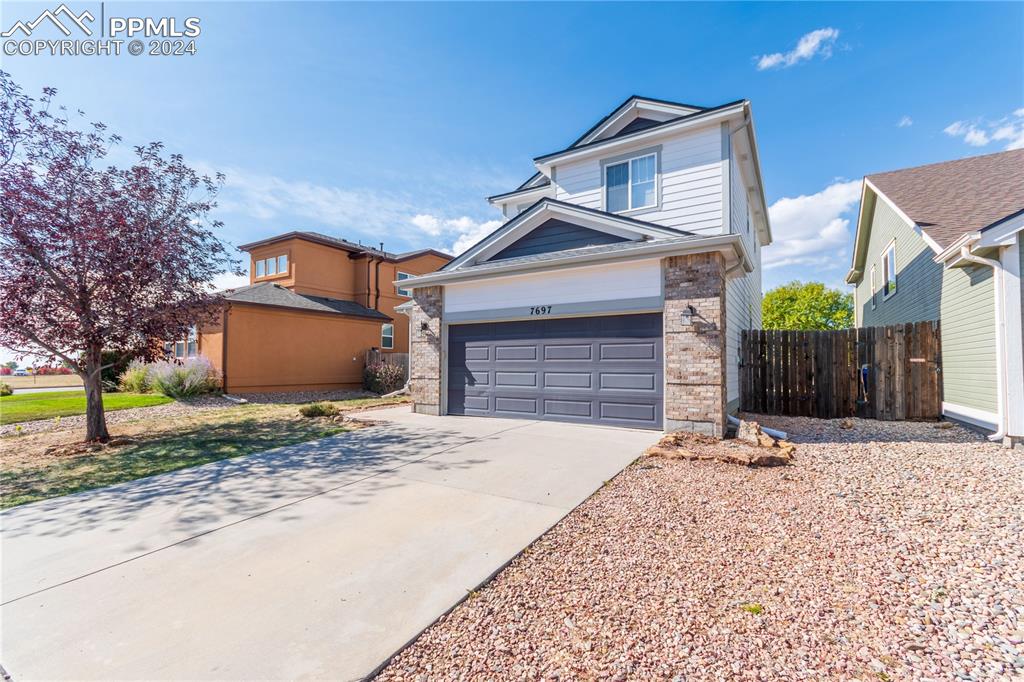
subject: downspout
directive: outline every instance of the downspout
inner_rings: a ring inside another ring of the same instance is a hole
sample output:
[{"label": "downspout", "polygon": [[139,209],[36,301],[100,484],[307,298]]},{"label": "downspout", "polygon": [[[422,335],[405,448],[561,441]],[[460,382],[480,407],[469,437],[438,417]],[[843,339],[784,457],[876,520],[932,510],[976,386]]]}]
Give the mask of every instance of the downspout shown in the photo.
[{"label": "downspout", "polygon": [[375,287],[374,310],[379,310],[380,288],[379,284],[380,270],[381,260],[377,258],[375,268],[375,273],[374,277]]},{"label": "downspout", "polygon": [[962,245],[960,252],[961,258],[970,262],[991,267],[993,271],[993,283],[995,294],[996,356],[997,400],[997,431],[988,437],[989,441],[1001,442],[1006,434],[1005,394],[1006,390],[1006,380],[1004,375],[1006,366],[1005,350],[1005,316],[1003,307],[1003,271],[1002,264],[997,260],[981,257],[971,253],[969,245]]},{"label": "downspout", "polygon": [[366,307],[369,308],[370,306],[370,298],[371,294],[370,281],[370,269],[372,258],[367,253],[366,270]]},{"label": "downspout", "polygon": [[230,304],[226,304],[223,313],[222,336],[222,356],[221,360],[222,364],[222,393],[227,394],[228,392],[228,322],[230,310]]}]

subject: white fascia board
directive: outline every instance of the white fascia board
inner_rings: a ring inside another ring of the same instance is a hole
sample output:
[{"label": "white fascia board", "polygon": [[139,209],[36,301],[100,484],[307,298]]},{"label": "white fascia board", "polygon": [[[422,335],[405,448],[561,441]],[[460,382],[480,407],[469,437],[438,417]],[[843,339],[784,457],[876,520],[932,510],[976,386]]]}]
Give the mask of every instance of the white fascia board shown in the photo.
[{"label": "white fascia board", "polygon": [[1016,245],[1015,235],[1024,229],[1024,212],[1003,220],[981,230],[979,234],[979,239],[976,246],[980,248]]},{"label": "white fascia board", "polygon": [[683,120],[673,124],[666,124],[653,129],[619,138],[611,138],[583,148],[571,148],[548,156],[539,161],[535,161],[535,166],[543,175],[550,175],[553,165],[597,155],[605,155],[616,148],[639,145],[661,137],[674,134],[686,129],[714,125],[743,113],[746,107],[746,103],[739,103],[732,107],[711,113],[705,116]]},{"label": "white fascia board", "polygon": [[[760,246],[767,246],[772,243],[770,216],[768,214],[768,202],[765,198],[765,184],[761,174],[761,154],[758,150],[758,138],[754,126],[754,114],[751,110],[750,102],[742,102],[742,107],[746,125],[746,135],[751,146],[751,164],[754,168],[757,187],[754,187],[761,206],[762,213],[761,218],[764,223],[764,233]],[[763,230],[759,229],[759,233]]]},{"label": "white fascia board", "polygon": [[753,265],[740,234],[724,234],[695,239],[651,241],[625,252],[603,252],[587,254],[575,254],[556,259],[515,263],[502,267],[489,268],[483,271],[465,270],[442,271],[402,280],[401,285],[406,289],[430,286],[452,282],[503,276],[513,273],[539,271],[604,262],[625,261],[709,252],[720,252],[727,257],[727,270],[737,264],[741,264],[745,272],[753,272]]},{"label": "white fascia board", "polygon": [[933,259],[933,262],[940,263],[944,263],[946,268],[956,267],[963,263],[961,252],[963,246],[973,246],[975,242],[980,239],[980,232],[976,231],[964,234],[960,237],[944,250],[940,251]]},{"label": "white fascia board", "polygon": [[661,113],[673,117],[699,113],[699,108],[673,106],[642,99],[635,99],[612,114],[604,123],[578,142],[575,146],[587,144],[597,139],[620,122],[625,117],[636,111],[639,117],[641,110]]},{"label": "white fascia board", "polygon": [[497,206],[515,201],[519,203],[524,200],[539,199],[549,194],[553,197],[554,193],[554,184],[548,184],[548,185],[529,187],[523,189],[488,197],[488,202],[492,205]]},{"label": "white fascia board", "polygon": [[860,235],[864,225],[865,214],[864,213],[868,188],[877,195],[872,185],[870,185],[865,177],[862,182],[862,189],[859,206],[857,222],[854,238],[854,247],[851,265],[851,268],[847,275],[846,280],[848,284],[854,284],[863,276],[863,270],[857,267],[859,251]]},{"label": "white fascia board", "polygon": [[863,182],[869,186],[876,195],[878,197],[885,201],[888,206],[922,238],[934,253],[938,254],[943,251],[942,247],[931,237],[897,205],[865,177]]},{"label": "white fascia board", "polygon": [[555,205],[548,202],[541,202],[532,208],[517,216],[495,232],[499,232],[515,222],[512,227],[496,238],[482,242],[461,255],[451,264],[450,271],[454,271],[467,264],[485,260],[541,224],[549,218],[556,217],[570,220],[577,224],[628,239],[659,238],[671,238],[680,236],[677,231],[664,229],[651,225],[641,225],[609,215],[605,216],[568,205]]}]

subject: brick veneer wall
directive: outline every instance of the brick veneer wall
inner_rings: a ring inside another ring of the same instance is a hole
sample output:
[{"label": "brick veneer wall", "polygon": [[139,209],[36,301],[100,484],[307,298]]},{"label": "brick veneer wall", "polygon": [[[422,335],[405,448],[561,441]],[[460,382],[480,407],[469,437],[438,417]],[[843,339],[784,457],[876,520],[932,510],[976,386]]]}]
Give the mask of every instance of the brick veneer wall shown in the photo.
[{"label": "brick veneer wall", "polygon": [[442,287],[415,288],[413,295],[414,306],[411,313],[410,366],[410,389],[415,412],[434,415],[439,415],[441,406],[441,349]]},{"label": "brick veneer wall", "polygon": [[[665,431],[684,430],[723,437],[726,420],[726,402],[725,265],[723,256],[717,252],[670,257],[663,260],[664,299],[665,397]],[[682,314],[687,305],[692,305],[697,311],[690,326],[682,326]]]}]

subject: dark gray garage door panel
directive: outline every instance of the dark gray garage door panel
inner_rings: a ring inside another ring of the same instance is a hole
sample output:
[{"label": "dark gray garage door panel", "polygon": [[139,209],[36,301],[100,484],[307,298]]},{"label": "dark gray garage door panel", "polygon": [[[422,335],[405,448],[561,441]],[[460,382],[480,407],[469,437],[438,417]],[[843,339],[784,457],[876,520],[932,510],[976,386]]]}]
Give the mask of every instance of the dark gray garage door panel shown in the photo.
[{"label": "dark gray garage door panel", "polygon": [[455,325],[449,326],[448,412],[452,414],[547,419],[651,428],[662,427],[662,319],[660,314],[629,315],[535,320],[513,322]]}]

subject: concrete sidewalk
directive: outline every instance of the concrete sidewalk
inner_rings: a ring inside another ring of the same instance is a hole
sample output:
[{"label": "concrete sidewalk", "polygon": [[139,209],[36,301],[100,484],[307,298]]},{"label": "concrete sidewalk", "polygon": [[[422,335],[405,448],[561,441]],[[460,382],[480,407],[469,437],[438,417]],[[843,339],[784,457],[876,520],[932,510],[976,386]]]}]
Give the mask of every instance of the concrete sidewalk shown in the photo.
[{"label": "concrete sidewalk", "polygon": [[654,442],[659,433],[556,423],[416,415],[403,407],[368,414],[388,424],[316,442],[189,469],[105,489],[19,507],[1,514],[2,590],[0,662],[15,679],[357,679],[363,677]]}]

